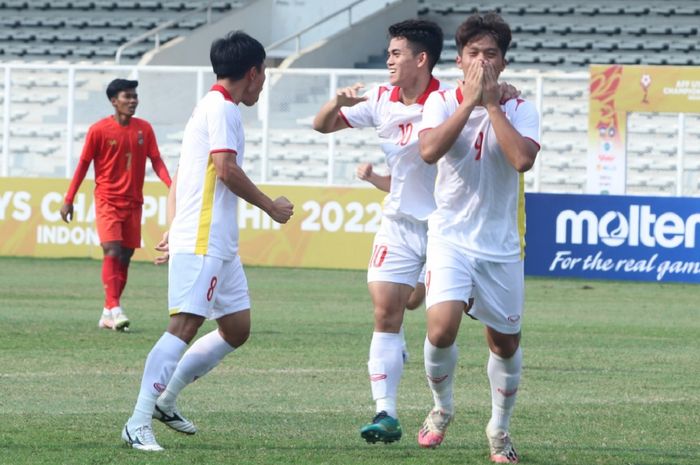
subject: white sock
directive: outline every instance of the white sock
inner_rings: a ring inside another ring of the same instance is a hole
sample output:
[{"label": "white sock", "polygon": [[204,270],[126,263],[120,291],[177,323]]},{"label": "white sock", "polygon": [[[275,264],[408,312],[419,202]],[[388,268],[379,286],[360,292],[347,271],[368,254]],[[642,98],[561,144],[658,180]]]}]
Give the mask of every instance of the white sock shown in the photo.
[{"label": "white sock", "polygon": [[397,393],[403,370],[402,344],[400,334],[394,333],[374,332],[370,346],[368,367],[373,398],[376,402],[376,412],[385,411],[389,415],[397,419],[397,408],[396,403]]},{"label": "white sock", "polygon": [[522,370],[522,351],[520,346],[511,358],[505,359],[491,352],[487,366],[487,372],[491,387],[492,405],[492,416],[488,424],[487,431],[494,431],[499,430],[508,432],[511,415],[514,407]]},{"label": "white sock", "polygon": [[150,424],[156,401],[161,392],[163,392],[170,379],[180,357],[187,346],[185,342],[170,333],[165,332],[151,350],[146,360],[139,395],[132,415],[128,422],[131,426]]},{"label": "white sock", "polygon": [[399,335],[401,339],[402,349],[402,359],[405,364],[408,360],[409,356],[409,352],[408,352],[406,340],[405,341],[404,325],[402,324],[400,328]]},{"label": "white sock", "polygon": [[458,349],[456,343],[446,348],[439,348],[433,345],[426,336],[424,344],[424,359],[426,375],[429,386],[432,390],[435,406],[449,413],[454,413],[453,385],[454,375],[458,357]]},{"label": "white sock", "polygon": [[221,336],[217,328],[197,340],[192,345],[185,353],[180,360],[167,386],[165,391],[160,397],[160,402],[166,406],[174,406],[178,395],[184,387],[202,377],[217,365],[228,354],[236,349],[229,345]]}]

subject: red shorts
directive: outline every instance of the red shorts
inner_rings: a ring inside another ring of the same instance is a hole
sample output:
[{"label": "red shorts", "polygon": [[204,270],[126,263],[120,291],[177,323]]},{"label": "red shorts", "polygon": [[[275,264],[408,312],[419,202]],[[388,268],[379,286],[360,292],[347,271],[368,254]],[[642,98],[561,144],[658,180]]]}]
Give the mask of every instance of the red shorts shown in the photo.
[{"label": "red shorts", "polygon": [[141,243],[141,226],[142,208],[140,205],[136,206],[120,207],[97,198],[95,200],[95,212],[96,216],[95,221],[99,238],[101,243],[117,241],[120,242],[122,247],[135,249],[140,247]]}]

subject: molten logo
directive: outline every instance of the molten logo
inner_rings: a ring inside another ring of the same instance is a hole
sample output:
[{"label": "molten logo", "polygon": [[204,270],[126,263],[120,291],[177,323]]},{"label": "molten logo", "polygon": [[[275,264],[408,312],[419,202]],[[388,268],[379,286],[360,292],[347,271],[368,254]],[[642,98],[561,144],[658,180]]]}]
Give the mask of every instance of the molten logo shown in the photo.
[{"label": "molten logo", "polygon": [[165,391],[166,387],[166,385],[157,382],[153,384],[154,389],[159,393],[161,393]]},{"label": "molten logo", "polygon": [[370,376],[370,380],[373,382],[379,381],[383,380],[387,378],[387,375],[385,374],[371,374]]},{"label": "molten logo", "polygon": [[664,212],[660,214],[652,213],[650,205],[629,205],[629,212],[609,211],[601,215],[591,210],[583,210],[578,212],[569,209],[561,211],[558,215],[556,221],[556,244],[580,244],[597,245],[599,241],[610,247],[617,247],[626,243],[632,247],[653,247],[674,248],[682,246],[689,249],[694,249],[696,245],[696,230],[700,222],[700,213],[695,213],[684,218],[673,212]]},{"label": "molten logo", "polygon": [[518,390],[516,387],[513,391],[509,391],[499,388],[497,388],[497,391],[505,397],[510,397],[516,394]]},{"label": "molten logo", "polygon": [[438,377],[432,377],[428,375],[426,375],[427,379],[433,383],[438,384],[444,381],[448,378],[448,374]]}]

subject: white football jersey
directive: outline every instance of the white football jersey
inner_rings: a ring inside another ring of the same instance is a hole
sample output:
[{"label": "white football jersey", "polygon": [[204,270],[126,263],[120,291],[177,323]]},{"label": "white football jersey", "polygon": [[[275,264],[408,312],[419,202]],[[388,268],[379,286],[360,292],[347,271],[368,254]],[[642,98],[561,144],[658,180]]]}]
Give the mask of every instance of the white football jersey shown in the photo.
[{"label": "white football jersey", "polygon": [[424,162],[420,157],[418,139],[424,103],[432,92],[444,88],[437,79],[432,78],[424,94],[413,105],[405,105],[400,100],[400,88],[387,84],[373,88],[367,94],[367,100],[351,107],[341,107],[340,114],[349,126],[357,128],[373,127],[383,142],[381,146],[391,175],[391,189],[384,203],[384,215],[390,218],[406,218],[425,222],[435,208],[433,192],[435,185],[436,167]]},{"label": "white football jersey", "polygon": [[[451,148],[437,163],[438,171],[435,192],[436,210],[429,219],[429,236],[438,237],[465,249],[474,257],[496,262],[514,262],[522,259],[524,251],[525,217],[524,202],[524,179],[507,160],[498,143],[486,109],[477,106],[472,112],[467,123]],[[533,140],[539,147],[539,116],[533,104],[522,99],[510,99],[501,107],[513,127],[523,136]],[[461,91],[457,88],[442,92],[435,92],[428,99],[425,105],[423,119],[423,129],[437,127],[455,112],[462,99]]]},{"label": "white football jersey", "polygon": [[238,252],[237,196],[230,191],[218,177],[210,153],[228,152],[226,156],[236,157],[238,165],[242,165],[244,152],[244,134],[240,111],[224,87],[216,85],[198,102],[185,128],[178,168],[176,191],[176,213],[170,228],[169,245],[171,253],[193,253],[199,255],[207,255],[227,260],[233,259]]}]

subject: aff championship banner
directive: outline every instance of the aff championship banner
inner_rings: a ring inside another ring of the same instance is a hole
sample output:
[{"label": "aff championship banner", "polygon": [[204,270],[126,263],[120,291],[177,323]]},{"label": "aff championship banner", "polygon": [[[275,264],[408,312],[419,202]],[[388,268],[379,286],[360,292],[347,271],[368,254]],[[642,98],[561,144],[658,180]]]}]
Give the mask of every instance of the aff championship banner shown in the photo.
[{"label": "aff championship banner", "polygon": [[530,275],[664,282],[669,281],[700,283],[700,202],[695,198],[665,197],[580,195],[562,194],[526,194],[527,220],[525,274]]},{"label": "aff championship banner", "polygon": [[586,192],[592,194],[624,194],[626,190],[626,146],[627,114],[631,112],[651,112],[700,113],[700,67],[680,66],[653,66],[591,65],[590,70],[589,123],[588,136],[589,142]]},{"label": "aff championship banner", "polygon": [[[243,201],[239,201],[240,254],[244,264],[251,265],[353,269],[365,269],[371,252],[372,240],[380,225],[384,193],[375,189],[355,188],[282,186],[260,186],[270,197],[285,196],[295,204],[295,214],[285,226],[275,223],[260,210]],[[70,224],[63,223],[59,212],[70,180],[63,179],[1,178],[0,186],[0,255],[10,256],[57,257],[83,257],[102,258],[102,251],[94,225],[93,180],[85,180],[74,202],[74,218]],[[134,260],[152,260],[159,254],[153,248],[160,240],[166,228],[167,190],[161,182],[145,182],[142,227],[142,246],[134,255]]]}]

